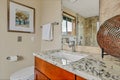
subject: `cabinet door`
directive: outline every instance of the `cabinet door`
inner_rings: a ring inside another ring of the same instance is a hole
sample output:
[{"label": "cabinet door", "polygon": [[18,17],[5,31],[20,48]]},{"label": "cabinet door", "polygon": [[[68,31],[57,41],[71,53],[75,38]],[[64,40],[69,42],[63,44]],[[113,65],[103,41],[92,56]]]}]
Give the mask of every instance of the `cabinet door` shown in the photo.
[{"label": "cabinet door", "polygon": [[35,70],[35,80],[49,80],[46,76],[36,69]]},{"label": "cabinet door", "polygon": [[49,80],[75,80],[75,75],[74,74],[67,71],[63,69],[49,63],[39,58],[35,57],[35,68],[39,70],[39,71],[43,73],[48,77],[51,79]]},{"label": "cabinet door", "polygon": [[76,76],[76,80],[88,80],[86,79],[85,79],[79,76]]}]

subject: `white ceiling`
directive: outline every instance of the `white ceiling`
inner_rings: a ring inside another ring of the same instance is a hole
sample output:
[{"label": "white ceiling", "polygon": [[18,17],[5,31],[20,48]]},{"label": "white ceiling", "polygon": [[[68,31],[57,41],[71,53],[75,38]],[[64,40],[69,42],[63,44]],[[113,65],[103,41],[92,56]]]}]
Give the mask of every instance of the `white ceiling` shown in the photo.
[{"label": "white ceiling", "polygon": [[[71,1],[73,0],[62,0],[62,5],[67,8],[68,8],[77,13],[84,17],[98,16],[99,16],[99,0],[75,0]],[[75,1],[76,2],[72,2],[74,1]]]}]

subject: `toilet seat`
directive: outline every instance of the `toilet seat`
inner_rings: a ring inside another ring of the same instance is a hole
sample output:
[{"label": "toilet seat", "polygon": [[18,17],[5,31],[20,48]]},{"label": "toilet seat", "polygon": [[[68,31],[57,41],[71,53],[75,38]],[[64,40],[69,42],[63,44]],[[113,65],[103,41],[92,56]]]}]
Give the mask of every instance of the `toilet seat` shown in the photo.
[{"label": "toilet seat", "polygon": [[18,71],[14,73],[10,76],[10,80],[34,80],[34,66],[30,66],[32,67],[28,67]]}]

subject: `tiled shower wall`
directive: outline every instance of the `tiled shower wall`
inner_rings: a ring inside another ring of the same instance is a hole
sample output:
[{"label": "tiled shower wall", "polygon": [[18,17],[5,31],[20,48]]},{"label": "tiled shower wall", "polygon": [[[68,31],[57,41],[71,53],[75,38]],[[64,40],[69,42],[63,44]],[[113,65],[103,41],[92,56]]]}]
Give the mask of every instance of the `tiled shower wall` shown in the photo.
[{"label": "tiled shower wall", "polygon": [[[90,17],[86,18],[79,16],[78,17],[78,22],[79,20],[78,27],[78,42],[80,45],[89,46],[97,46],[96,36],[97,34],[97,23],[99,19],[99,17],[97,16]],[[80,44],[79,42],[80,40]]]}]

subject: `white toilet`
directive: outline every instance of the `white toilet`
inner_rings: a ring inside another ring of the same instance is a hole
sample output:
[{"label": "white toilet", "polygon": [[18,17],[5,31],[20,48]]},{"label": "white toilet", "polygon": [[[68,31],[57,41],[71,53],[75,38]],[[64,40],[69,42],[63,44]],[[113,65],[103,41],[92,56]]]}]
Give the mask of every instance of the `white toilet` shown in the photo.
[{"label": "white toilet", "polygon": [[34,66],[30,66],[30,67],[25,68],[14,73],[10,76],[10,80],[34,80]]}]

